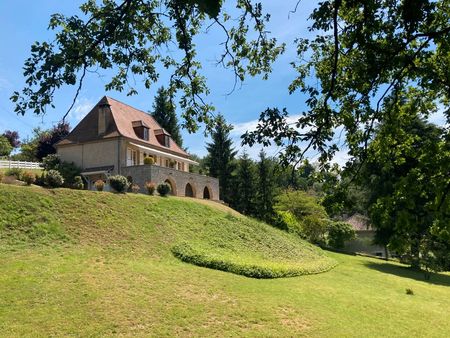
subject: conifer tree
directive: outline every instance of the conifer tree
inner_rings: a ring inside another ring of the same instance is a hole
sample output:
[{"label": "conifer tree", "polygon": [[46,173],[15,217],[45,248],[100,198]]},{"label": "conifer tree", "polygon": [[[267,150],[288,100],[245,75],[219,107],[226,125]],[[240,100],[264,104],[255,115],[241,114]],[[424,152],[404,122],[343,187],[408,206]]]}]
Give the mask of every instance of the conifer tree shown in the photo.
[{"label": "conifer tree", "polygon": [[237,152],[236,152],[232,146],[232,141],[229,135],[232,128],[231,126],[227,124],[223,116],[218,115],[216,126],[211,135],[212,142],[207,144],[208,155],[206,159],[206,164],[209,169],[209,173],[211,176],[219,179],[220,195],[220,199],[228,203],[232,202],[231,201],[232,177],[235,166],[234,159]]},{"label": "conifer tree", "polygon": [[257,212],[257,216],[261,219],[267,222],[270,221],[271,217],[273,213],[273,209],[275,190],[274,173],[272,161],[267,157],[263,149],[259,154],[259,161],[257,165],[258,175],[257,200],[256,199]]},{"label": "conifer tree", "polygon": [[155,119],[171,136],[174,141],[181,147],[183,142],[182,143],[182,139],[179,125],[175,110],[175,106],[173,103],[172,99],[164,88],[165,87],[160,87],[157,92],[153,106],[153,110],[152,115]]},{"label": "conifer tree", "polygon": [[246,215],[256,215],[256,203],[255,205],[257,191],[256,186],[257,183],[256,178],[256,172],[254,163],[249,157],[245,150],[243,154],[239,160],[236,178],[236,193],[232,205],[235,209]]}]

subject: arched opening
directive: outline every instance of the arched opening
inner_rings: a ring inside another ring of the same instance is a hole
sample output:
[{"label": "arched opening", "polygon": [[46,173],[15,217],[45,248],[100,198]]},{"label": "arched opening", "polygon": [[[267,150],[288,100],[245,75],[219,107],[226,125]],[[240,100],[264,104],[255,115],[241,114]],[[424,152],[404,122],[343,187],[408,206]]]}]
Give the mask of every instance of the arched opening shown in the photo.
[{"label": "arched opening", "polygon": [[209,188],[206,185],[203,191],[203,199],[211,199],[211,195],[212,195]]},{"label": "arched opening", "polygon": [[185,189],[185,196],[188,197],[194,197],[194,190],[191,184],[189,183],[187,183]]},{"label": "arched opening", "polygon": [[169,178],[165,180],[165,183],[169,184],[169,185],[171,189],[170,193],[168,194],[176,196],[177,194],[176,185],[173,179]]}]

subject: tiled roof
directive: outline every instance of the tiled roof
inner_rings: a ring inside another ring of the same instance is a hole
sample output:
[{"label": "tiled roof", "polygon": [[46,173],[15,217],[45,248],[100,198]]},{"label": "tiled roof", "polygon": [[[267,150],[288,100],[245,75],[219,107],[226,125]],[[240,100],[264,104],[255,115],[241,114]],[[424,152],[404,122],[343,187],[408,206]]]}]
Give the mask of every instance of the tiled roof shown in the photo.
[{"label": "tiled roof", "polygon": [[[161,127],[151,115],[121,102],[106,96],[104,96],[85,117],[72,131],[65,139],[61,141],[58,145],[75,144],[121,136],[131,139],[150,146],[162,151],[165,151],[186,157],[190,156],[172,140],[169,147],[165,147],[159,143],[155,136],[155,131],[162,129]],[[104,134],[98,136],[98,116],[99,106],[106,104],[110,106],[112,117],[108,123]],[[148,126],[150,130],[150,137],[148,141],[142,139],[137,136],[133,128],[133,121],[142,121],[142,125]]]}]

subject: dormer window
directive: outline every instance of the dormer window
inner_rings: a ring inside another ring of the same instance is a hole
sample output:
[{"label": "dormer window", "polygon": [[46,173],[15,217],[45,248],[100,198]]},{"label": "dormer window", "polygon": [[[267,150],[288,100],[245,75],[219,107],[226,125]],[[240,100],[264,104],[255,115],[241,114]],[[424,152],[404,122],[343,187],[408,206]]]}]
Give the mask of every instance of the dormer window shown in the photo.
[{"label": "dormer window", "polygon": [[161,145],[165,147],[170,148],[170,134],[166,131],[163,129],[157,129],[156,131],[155,129],[155,134],[156,138]]},{"label": "dormer window", "polygon": [[132,124],[134,130],[136,135],[141,139],[147,141],[149,141],[149,135],[150,137],[149,129],[148,125],[144,122],[141,120],[137,121],[133,121]]}]

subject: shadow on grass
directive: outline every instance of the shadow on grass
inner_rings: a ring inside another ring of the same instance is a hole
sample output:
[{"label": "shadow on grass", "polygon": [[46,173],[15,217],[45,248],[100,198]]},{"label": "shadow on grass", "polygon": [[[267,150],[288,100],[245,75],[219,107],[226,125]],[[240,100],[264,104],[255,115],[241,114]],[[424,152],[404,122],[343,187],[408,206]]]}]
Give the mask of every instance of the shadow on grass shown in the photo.
[{"label": "shadow on grass", "polygon": [[369,268],[385,273],[395,275],[400,277],[414,279],[414,280],[426,282],[432,284],[446,286],[450,286],[450,275],[434,273],[431,273],[429,280],[425,279],[425,271],[417,271],[405,266],[401,266],[393,264],[387,263],[383,263],[365,262],[364,264]]}]

